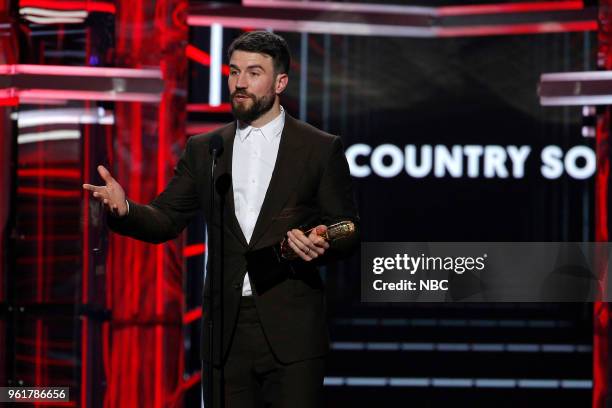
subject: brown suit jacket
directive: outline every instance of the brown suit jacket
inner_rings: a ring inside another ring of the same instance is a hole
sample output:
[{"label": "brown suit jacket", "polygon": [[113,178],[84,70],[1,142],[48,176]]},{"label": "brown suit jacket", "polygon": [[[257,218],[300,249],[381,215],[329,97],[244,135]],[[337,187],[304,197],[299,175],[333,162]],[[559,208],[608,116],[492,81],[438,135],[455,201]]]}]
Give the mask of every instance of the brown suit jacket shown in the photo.
[{"label": "brown suit jacket", "polygon": [[[257,310],[266,336],[276,357],[281,361],[287,363],[325,355],[329,346],[323,285],[316,266],[351,253],[359,242],[358,215],[355,203],[349,169],[339,137],[321,131],[286,114],[279,150],[272,176],[251,240],[247,243],[235,215],[233,192],[231,186],[223,203],[216,194],[216,208],[224,208],[223,236],[225,245],[224,258],[224,318],[223,322],[224,356],[227,352],[240,304],[242,282],[247,271],[245,255],[249,252],[279,243],[291,228],[306,225],[329,224],[343,220],[351,220],[357,225],[357,234],[340,245],[333,246],[316,262],[295,261],[291,263],[293,274],[263,294],[254,293]],[[215,133],[221,135],[224,143],[224,151],[218,160],[215,177],[231,175],[233,144],[237,124],[233,122],[215,131],[190,137],[175,169],[175,174],[163,192],[148,205],[141,205],[130,201],[130,213],[124,218],[109,218],[109,226],[115,232],[148,242],[160,243],[177,237],[197,211],[203,211],[209,226],[209,234],[221,235],[219,216],[214,217],[211,231],[210,197],[209,186],[211,162],[208,147],[211,135]],[[202,357],[207,361],[208,347],[208,310],[203,309]],[[207,306],[210,293],[207,275],[203,303]],[[213,310],[218,313],[219,297],[216,291]],[[215,362],[219,363],[219,350],[214,350]],[[215,338],[219,338],[217,331],[219,324],[215,324]],[[219,277],[214,284],[218,290]]]}]

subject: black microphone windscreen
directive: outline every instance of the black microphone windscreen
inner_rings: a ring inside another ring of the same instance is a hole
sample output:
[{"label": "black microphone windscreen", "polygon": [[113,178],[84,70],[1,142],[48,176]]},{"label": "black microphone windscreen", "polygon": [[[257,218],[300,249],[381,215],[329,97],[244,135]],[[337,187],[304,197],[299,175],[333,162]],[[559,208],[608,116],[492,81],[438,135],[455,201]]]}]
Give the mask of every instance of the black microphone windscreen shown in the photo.
[{"label": "black microphone windscreen", "polygon": [[218,177],[216,182],[215,185],[217,193],[222,196],[226,194],[231,186],[231,175],[227,173],[224,173]]},{"label": "black microphone windscreen", "polygon": [[223,149],[223,141],[222,137],[218,134],[213,134],[210,139],[209,148],[209,153],[214,156],[218,156],[222,153]]}]

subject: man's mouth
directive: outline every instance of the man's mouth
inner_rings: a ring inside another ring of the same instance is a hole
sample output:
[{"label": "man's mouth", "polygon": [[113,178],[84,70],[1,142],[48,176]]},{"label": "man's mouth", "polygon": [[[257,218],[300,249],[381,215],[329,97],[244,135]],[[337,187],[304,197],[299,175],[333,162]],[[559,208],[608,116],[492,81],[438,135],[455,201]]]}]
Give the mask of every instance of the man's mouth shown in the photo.
[{"label": "man's mouth", "polygon": [[234,98],[234,100],[241,101],[243,101],[251,98],[247,97],[249,96],[244,95],[235,95]]}]

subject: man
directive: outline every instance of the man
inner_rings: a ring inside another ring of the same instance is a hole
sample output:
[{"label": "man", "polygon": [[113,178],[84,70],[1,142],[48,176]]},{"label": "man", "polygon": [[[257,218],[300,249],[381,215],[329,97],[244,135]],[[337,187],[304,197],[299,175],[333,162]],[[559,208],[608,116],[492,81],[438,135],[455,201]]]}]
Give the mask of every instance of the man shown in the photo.
[{"label": "man", "polygon": [[[289,51],[285,40],[272,33],[257,31],[243,34],[230,45],[228,52],[230,71],[228,82],[233,113],[237,120],[211,133],[190,137],[175,170],[175,175],[163,192],[148,205],[141,205],[125,199],[125,192],[104,167],[98,167],[106,186],[83,185],[110,211],[109,226],[115,232],[149,242],[160,243],[176,237],[197,211],[204,211],[210,234],[224,237],[223,314],[223,353],[214,350],[215,379],[219,378],[218,369],[223,362],[225,374],[225,404],[229,407],[319,407],[321,403],[325,353],[329,352],[323,284],[315,266],[346,255],[357,246],[358,234],[332,245],[320,236],[330,224],[344,220],[358,222],[348,165],[339,139],[291,117],[281,106],[279,96],[287,86],[290,61]],[[279,275],[273,285],[258,286],[255,270],[263,268],[257,263],[246,264],[249,257],[284,240],[299,258],[282,264],[286,275]],[[224,224],[210,214],[210,164],[209,143],[213,134],[221,135],[224,151],[218,160],[215,178],[231,176],[231,185],[223,202],[216,193],[217,207],[223,206]],[[208,362],[208,327],[209,311],[204,308],[202,356]],[[219,295],[214,291],[214,322],[218,322]],[[204,292],[204,306],[211,295],[207,276]],[[316,227],[308,235],[304,233],[307,227]],[[214,323],[215,339],[221,338]]]}]

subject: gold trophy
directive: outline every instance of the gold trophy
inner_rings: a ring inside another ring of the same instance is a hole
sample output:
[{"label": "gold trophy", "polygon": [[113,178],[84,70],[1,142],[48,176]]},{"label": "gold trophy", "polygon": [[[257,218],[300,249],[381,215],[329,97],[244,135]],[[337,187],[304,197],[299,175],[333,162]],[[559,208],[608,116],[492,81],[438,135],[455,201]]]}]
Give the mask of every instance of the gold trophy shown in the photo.
[{"label": "gold trophy", "polygon": [[[343,221],[327,226],[326,232],[318,235],[326,240],[331,246],[335,242],[348,238],[355,233],[355,224],[351,221]],[[287,260],[294,260],[298,258],[298,256],[289,245],[286,237],[281,244],[281,257]],[[314,229],[313,227],[305,232],[305,235],[309,235]]]}]

